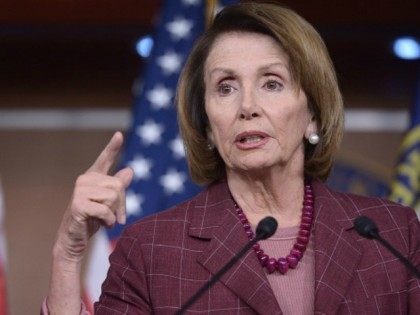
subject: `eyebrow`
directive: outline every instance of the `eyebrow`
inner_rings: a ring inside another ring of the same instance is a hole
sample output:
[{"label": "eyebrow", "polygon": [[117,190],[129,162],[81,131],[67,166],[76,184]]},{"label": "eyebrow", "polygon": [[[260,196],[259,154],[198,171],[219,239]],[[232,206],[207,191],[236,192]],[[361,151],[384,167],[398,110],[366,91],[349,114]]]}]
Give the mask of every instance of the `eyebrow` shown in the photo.
[{"label": "eyebrow", "polygon": [[[265,65],[258,69],[259,72],[264,72],[269,70],[273,67],[279,67],[283,68],[288,71],[289,71],[289,68],[284,63],[280,62],[275,62],[273,63],[272,63]],[[214,73],[219,72],[230,76],[234,76],[235,75],[235,71],[232,70],[227,68],[223,68],[217,67],[210,71],[209,76],[212,77]]]},{"label": "eyebrow", "polygon": [[281,62],[274,62],[276,63],[271,63],[260,68],[259,70],[263,72],[268,70],[273,67],[279,67],[283,68],[288,71],[289,71],[289,67],[283,63]]},{"label": "eyebrow", "polygon": [[209,76],[212,77],[214,73],[220,72],[227,75],[232,76],[234,76],[235,72],[233,70],[224,68],[216,67],[218,68],[216,68],[211,71],[210,70]]}]

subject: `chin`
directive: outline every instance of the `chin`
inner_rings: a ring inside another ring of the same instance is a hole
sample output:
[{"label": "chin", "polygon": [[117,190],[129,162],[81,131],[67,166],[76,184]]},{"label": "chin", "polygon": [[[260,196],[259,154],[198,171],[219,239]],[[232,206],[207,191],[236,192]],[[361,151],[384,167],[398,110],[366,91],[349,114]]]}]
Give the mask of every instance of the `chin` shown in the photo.
[{"label": "chin", "polygon": [[269,169],[274,167],[274,164],[266,161],[251,161],[253,162],[244,163],[240,163],[242,164],[238,165],[237,169],[240,169],[244,171],[254,172],[257,171],[261,171]]}]

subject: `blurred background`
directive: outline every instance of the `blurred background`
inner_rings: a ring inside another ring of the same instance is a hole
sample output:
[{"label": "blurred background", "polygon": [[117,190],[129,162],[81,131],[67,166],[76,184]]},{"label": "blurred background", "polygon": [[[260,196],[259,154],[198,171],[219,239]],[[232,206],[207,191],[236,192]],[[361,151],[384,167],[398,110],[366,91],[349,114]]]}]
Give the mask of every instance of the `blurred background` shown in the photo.
[{"label": "blurred background", "polygon": [[[75,178],[90,165],[115,130],[128,131],[132,121],[130,117],[141,87],[142,74],[148,59],[147,39],[139,44],[139,40],[152,36],[164,5],[164,0],[136,0],[103,1],[0,0],[0,174],[4,203],[4,234],[7,246],[6,253],[2,252],[5,263],[6,302],[9,314],[28,314],[38,312],[42,300],[47,292],[51,259],[50,254],[56,231],[70,196]],[[419,74],[420,3],[414,0],[406,1],[315,1],[303,0],[299,1],[279,1],[296,11],[314,25],[324,38],[336,67],[346,106],[346,132],[331,185],[364,194],[387,195],[403,136],[410,125],[410,111],[415,105],[420,81]],[[200,1],[189,0],[190,5],[197,5]],[[404,42],[395,42],[401,38],[409,39]]]}]

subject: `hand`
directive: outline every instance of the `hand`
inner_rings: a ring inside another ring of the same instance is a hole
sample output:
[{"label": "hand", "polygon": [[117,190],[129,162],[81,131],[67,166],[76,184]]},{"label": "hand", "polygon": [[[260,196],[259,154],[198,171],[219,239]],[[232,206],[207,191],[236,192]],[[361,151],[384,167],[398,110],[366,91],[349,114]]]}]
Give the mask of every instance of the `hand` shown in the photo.
[{"label": "hand", "polygon": [[65,213],[59,229],[54,251],[61,258],[67,261],[80,263],[86,250],[88,243],[90,237],[98,230],[101,225],[111,227],[117,222],[123,225],[126,221],[125,200],[125,190],[131,182],[133,175],[133,171],[129,168],[122,169],[113,176],[109,175],[109,171],[116,161],[122,146],[123,141],[123,137],[120,132],[116,132],[107,145],[90,168],[83,174],[77,178],[71,200]]}]

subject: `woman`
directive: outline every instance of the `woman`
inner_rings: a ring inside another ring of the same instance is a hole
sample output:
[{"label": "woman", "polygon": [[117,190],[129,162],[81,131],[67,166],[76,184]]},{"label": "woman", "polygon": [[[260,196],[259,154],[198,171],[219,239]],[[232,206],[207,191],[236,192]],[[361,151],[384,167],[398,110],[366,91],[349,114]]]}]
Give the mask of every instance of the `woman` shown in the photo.
[{"label": "woman", "polygon": [[[412,210],[383,200],[333,192],[323,184],[330,171],[334,154],[341,139],[343,124],[342,101],[333,67],[322,39],[307,22],[290,10],[271,4],[242,4],[224,9],[196,45],[183,72],[178,89],[179,120],[192,177],[196,182],[207,185],[207,189],[195,197],[171,209],[146,218],[127,228],[110,258],[111,266],[95,311],[99,314],[173,313],[237,252],[254,234],[256,224],[267,215],[275,216],[280,227],[271,239],[262,241],[228,272],[189,309],[194,313],[246,314],[379,313],[383,314],[420,313],[420,284],[395,258],[375,242],[361,238],[352,228],[354,218],[361,214],[371,216],[378,224],[384,237],[419,267],[420,261],[420,230],[418,220]],[[76,314],[80,312],[80,265],[89,237],[98,227],[98,221],[108,226],[125,222],[124,189],[131,182],[132,170],[124,169],[113,176],[107,175],[122,143],[122,135],[117,133],[90,169],[77,180],[72,200],[62,222],[53,254],[53,267],[50,290],[44,312]]]}]

